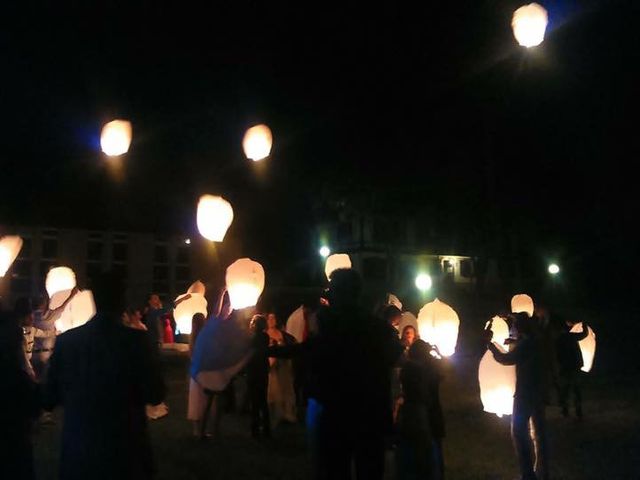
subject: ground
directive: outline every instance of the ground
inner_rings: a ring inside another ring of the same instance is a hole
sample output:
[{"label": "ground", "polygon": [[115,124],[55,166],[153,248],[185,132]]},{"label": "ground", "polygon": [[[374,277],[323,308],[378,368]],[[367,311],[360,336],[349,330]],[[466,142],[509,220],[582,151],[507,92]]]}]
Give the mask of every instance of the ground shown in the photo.
[{"label": "ground", "polygon": [[[221,439],[202,444],[191,437],[191,428],[186,419],[187,357],[173,352],[164,355],[169,392],[167,403],[171,411],[166,418],[150,422],[159,480],[234,479],[310,479],[303,427],[298,425],[278,428],[272,441],[256,441],[249,436],[249,420],[246,415],[230,414],[223,419]],[[637,402],[640,397],[639,377],[614,378],[605,374],[584,375],[585,419],[562,418],[557,406],[549,406],[548,411],[552,478],[556,480],[630,480],[640,478],[640,430],[640,413]],[[447,361],[446,377],[441,394],[446,416],[447,436],[444,443],[447,480],[509,480],[517,478],[517,469],[510,442],[508,417],[500,419],[482,411],[477,386],[477,355],[468,354]],[[61,417],[61,412],[56,412],[57,424],[40,429],[36,436],[36,461],[39,480],[56,479]],[[393,452],[388,452],[387,479],[393,479]]]}]

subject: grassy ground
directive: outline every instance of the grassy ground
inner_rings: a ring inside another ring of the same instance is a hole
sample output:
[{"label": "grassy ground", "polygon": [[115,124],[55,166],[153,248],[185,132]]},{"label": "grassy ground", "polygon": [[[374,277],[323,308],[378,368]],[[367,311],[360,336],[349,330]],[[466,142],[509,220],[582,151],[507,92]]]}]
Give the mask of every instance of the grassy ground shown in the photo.
[{"label": "grassy ground", "polygon": [[[302,479],[310,477],[302,426],[291,426],[277,430],[272,441],[254,441],[248,434],[248,416],[232,414],[223,419],[221,439],[203,444],[191,439],[191,427],[186,420],[187,358],[174,353],[165,357],[166,371],[170,394],[166,402],[170,408],[169,416],[151,423],[151,431],[160,479],[174,480],[207,479]],[[593,480],[615,479],[628,480],[640,479],[640,413],[639,409],[640,389],[638,377],[616,378],[596,373],[586,378],[584,386],[585,420],[564,419],[554,405],[548,410],[552,479]],[[445,441],[445,460],[448,479],[490,480],[513,479],[517,477],[517,469],[510,442],[508,417],[500,419],[482,412],[477,387],[477,357],[469,355],[448,361],[446,380],[442,389],[442,400],[445,407],[447,434]],[[56,478],[61,415],[58,411],[58,425],[40,430],[36,437],[36,460],[40,480]],[[393,479],[393,455],[389,451],[387,478]]]}]

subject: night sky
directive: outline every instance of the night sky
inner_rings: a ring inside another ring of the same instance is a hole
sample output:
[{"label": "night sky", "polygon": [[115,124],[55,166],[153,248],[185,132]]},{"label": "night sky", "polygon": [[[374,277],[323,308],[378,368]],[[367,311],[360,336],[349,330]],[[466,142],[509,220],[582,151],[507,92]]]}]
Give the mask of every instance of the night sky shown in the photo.
[{"label": "night sky", "polygon": [[[482,229],[489,209],[504,229],[514,228],[545,253],[554,252],[589,276],[593,293],[611,284],[611,278],[629,278],[637,263],[637,241],[632,231],[637,215],[635,162],[638,158],[640,7],[634,1],[545,1],[551,20],[544,45],[529,52],[518,47],[511,34],[510,18],[519,1],[477,0],[467,2],[429,2],[331,7],[321,3],[276,6],[274,2],[229,1],[233,6],[194,7],[182,2],[167,7],[149,6],[154,2],[87,2],[87,7],[71,7],[62,2],[23,11],[5,11],[0,31],[3,65],[0,81],[2,162],[0,219],[4,223],[195,233],[195,206],[201,193],[221,193],[235,205],[237,220],[235,235],[251,236],[250,247],[283,253],[292,249],[301,255],[310,246],[303,226],[313,223],[310,206],[324,186],[374,192],[379,199],[411,212],[427,211],[454,238]],[[127,118],[133,122],[134,139],[119,176],[113,174],[99,150],[100,125],[114,118]],[[273,156],[263,165],[252,165],[243,158],[240,144],[245,128],[261,121],[270,125],[275,137]]]}]

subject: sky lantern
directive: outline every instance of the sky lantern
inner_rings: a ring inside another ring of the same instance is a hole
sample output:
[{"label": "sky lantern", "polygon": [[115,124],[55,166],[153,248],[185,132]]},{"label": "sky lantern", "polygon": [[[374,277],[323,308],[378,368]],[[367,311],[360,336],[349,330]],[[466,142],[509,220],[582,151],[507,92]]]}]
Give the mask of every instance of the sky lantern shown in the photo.
[{"label": "sky lantern", "polygon": [[265,286],[265,273],[261,264],[248,258],[241,258],[229,266],[226,271],[226,282],[232,309],[240,309],[255,306]]},{"label": "sky lantern", "polygon": [[5,236],[0,239],[0,277],[4,277],[4,276],[15,260],[21,250],[23,242],[22,238],[18,236]]},{"label": "sky lantern", "polygon": [[197,211],[197,226],[202,236],[211,241],[222,242],[228,229],[232,222],[234,217],[233,210],[229,202],[219,196],[207,195],[203,195],[199,200]]},{"label": "sky lantern", "polygon": [[[593,365],[596,347],[596,336],[592,329],[587,325],[588,333],[587,337],[580,341],[578,341],[584,364],[581,370],[585,372],[589,372]],[[572,333],[577,333],[582,332],[582,322],[581,322],[574,325],[571,330]]]},{"label": "sky lantern", "polygon": [[[96,315],[96,308],[93,293],[89,290],[84,290],[75,294],[73,298],[69,301],[59,319],[55,321],[55,326],[58,331],[63,332],[83,325]],[[65,290],[54,293],[54,296],[67,291]]]},{"label": "sky lantern", "polygon": [[433,302],[428,303],[420,310],[417,321],[419,329],[419,334],[421,339],[433,345],[437,346],[441,354],[446,357],[451,356],[455,351],[457,342],[459,323],[459,318],[456,312],[450,306],[436,298]]},{"label": "sky lantern", "polygon": [[532,3],[519,8],[514,12],[512,20],[512,27],[514,36],[520,45],[528,48],[540,45],[543,41],[548,21],[548,15],[546,9],[537,3]]},{"label": "sky lantern", "polygon": [[525,294],[517,294],[512,297],[511,302],[511,309],[512,313],[526,312],[529,317],[532,317],[534,312],[534,304],[533,300],[529,295]]},{"label": "sky lantern", "polygon": [[198,280],[188,289],[187,293],[177,297],[175,301],[176,306],[174,309],[173,314],[176,324],[176,329],[178,334],[190,334],[192,330],[192,322],[193,316],[197,313],[202,313],[206,318],[208,303],[204,295],[205,293],[204,284]]},{"label": "sky lantern", "polygon": [[246,157],[254,161],[258,161],[268,157],[271,151],[273,139],[271,131],[267,125],[262,124],[251,127],[247,130],[242,141],[244,152]]},{"label": "sky lantern", "polygon": [[128,152],[132,137],[132,127],[131,122],[124,120],[113,120],[103,126],[100,141],[102,151],[108,156],[119,156]]},{"label": "sky lantern", "polygon": [[45,286],[50,299],[55,293],[73,289],[76,285],[76,277],[74,271],[68,267],[61,266],[50,269],[46,277]]},{"label": "sky lantern", "polygon": [[328,280],[332,272],[338,269],[345,268],[351,268],[352,266],[351,260],[348,254],[333,254],[328,256],[325,263],[325,273]]}]

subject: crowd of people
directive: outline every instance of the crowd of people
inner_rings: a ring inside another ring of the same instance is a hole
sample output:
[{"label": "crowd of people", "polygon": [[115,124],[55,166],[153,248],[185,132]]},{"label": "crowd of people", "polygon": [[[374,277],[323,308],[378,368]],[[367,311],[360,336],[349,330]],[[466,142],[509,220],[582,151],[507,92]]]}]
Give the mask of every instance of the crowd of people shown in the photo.
[{"label": "crowd of people", "polygon": [[[443,450],[445,423],[439,390],[444,374],[438,347],[422,340],[414,325],[402,325],[402,310],[391,304],[372,314],[360,306],[360,276],[352,269],[339,269],[332,274],[330,286],[320,298],[301,307],[303,323],[289,329],[273,312],[255,313],[246,324],[249,352],[224,388],[214,391],[199,383],[192,373],[189,384],[187,419],[193,423],[193,435],[203,439],[218,435],[222,411],[236,407],[251,414],[248,430],[254,438],[270,438],[277,425],[305,421],[315,479],[350,479],[382,479],[385,469],[385,451],[393,448],[398,479],[444,479],[445,469]],[[144,307],[126,307],[118,284],[108,275],[93,288],[98,314],[88,323],[57,336],[55,321],[64,305],[50,311],[45,300],[18,299],[12,312],[1,312],[0,352],[3,386],[1,411],[2,423],[11,438],[3,465],[16,473],[12,478],[35,479],[31,438],[35,424],[51,422],[50,411],[59,405],[65,409],[59,478],[154,478],[154,463],[146,420],[168,414],[168,408],[163,402],[166,391],[160,366],[160,344],[173,341],[172,304],[165,307],[158,295],[150,295]],[[569,397],[572,392],[576,416],[582,417],[579,372],[582,362],[578,343],[588,330],[572,334],[569,320],[558,334],[544,336],[548,321],[540,313],[531,318],[524,314],[506,315],[513,333],[505,351],[492,344],[492,330],[486,329],[484,339],[497,362],[515,366],[517,379],[512,419],[512,438],[523,479],[547,479],[548,473],[545,420],[548,385],[556,384],[563,414],[569,415]],[[208,322],[235,322],[227,296],[223,290],[212,312],[193,315],[190,351],[194,351]],[[235,382],[246,382],[244,400],[235,405]],[[553,369],[544,363],[551,353],[557,360]]]}]

